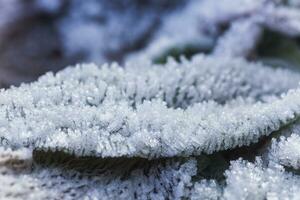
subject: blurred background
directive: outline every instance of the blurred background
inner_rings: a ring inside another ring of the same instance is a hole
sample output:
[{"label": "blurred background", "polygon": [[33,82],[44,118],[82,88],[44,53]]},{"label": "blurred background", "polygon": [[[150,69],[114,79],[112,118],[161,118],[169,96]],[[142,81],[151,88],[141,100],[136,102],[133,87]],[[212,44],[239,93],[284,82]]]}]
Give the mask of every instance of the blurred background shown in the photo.
[{"label": "blurred background", "polygon": [[169,55],[178,60],[181,54],[188,58],[197,53],[203,53],[215,56],[225,56],[242,57],[249,60],[259,61],[275,67],[281,66],[288,67],[298,70],[300,63],[300,1],[292,0],[143,0],[0,0],[0,87],[6,88],[12,85],[16,86],[23,82],[31,82],[47,71],[55,72],[67,66],[85,62],[94,62],[98,64],[115,61],[120,63],[131,62],[141,59],[148,59],[155,63],[164,63]]}]

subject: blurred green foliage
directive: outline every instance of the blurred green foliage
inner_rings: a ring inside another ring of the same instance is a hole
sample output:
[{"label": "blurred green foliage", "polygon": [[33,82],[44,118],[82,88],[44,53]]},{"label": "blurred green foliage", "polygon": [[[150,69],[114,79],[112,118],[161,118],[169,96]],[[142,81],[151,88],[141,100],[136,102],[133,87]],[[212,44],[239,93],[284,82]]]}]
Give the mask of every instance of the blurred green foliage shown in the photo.
[{"label": "blurred green foliage", "polygon": [[256,59],[263,62],[265,64],[276,67],[285,67],[292,68],[300,70],[300,38],[293,38],[282,35],[278,33],[267,30],[265,30],[256,51]]}]

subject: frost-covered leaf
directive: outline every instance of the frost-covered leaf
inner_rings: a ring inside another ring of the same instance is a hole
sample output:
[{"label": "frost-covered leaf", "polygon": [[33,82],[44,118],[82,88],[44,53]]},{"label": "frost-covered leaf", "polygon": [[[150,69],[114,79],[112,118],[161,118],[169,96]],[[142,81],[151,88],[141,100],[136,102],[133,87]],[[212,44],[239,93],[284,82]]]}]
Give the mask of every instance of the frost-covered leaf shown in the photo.
[{"label": "frost-covered leaf", "polygon": [[[159,65],[143,67],[134,66],[123,68],[115,66],[104,66],[100,68],[94,65],[74,68],[70,68],[54,76],[49,74],[41,78],[38,82],[16,88],[12,88],[1,93],[0,105],[0,134],[3,144],[16,147],[23,146],[46,149],[62,150],[79,155],[94,155],[100,157],[141,157],[150,158],[197,155],[204,153],[210,153],[256,142],[261,136],[268,135],[282,126],[296,120],[300,114],[299,105],[300,91],[292,91],[282,97],[257,103],[253,99],[266,95],[276,95],[296,85],[299,75],[283,70],[276,70],[254,64],[248,64],[244,61],[239,59],[222,59],[222,63],[212,58],[200,56],[195,58],[190,62],[185,61],[181,64],[172,61],[164,66]],[[229,100],[239,96],[243,96],[247,99]],[[211,99],[226,104],[220,104],[214,101],[203,101]]]},{"label": "frost-covered leaf", "polygon": [[300,188],[300,177],[287,172],[280,166],[276,165],[271,166],[267,167],[262,164],[261,160],[256,161],[255,163],[251,163],[246,161],[240,160],[232,162],[230,169],[226,173],[226,186],[224,190],[224,199],[238,200],[241,199],[255,199],[259,200],[268,199],[298,199],[300,194],[299,190]]},{"label": "frost-covered leaf", "polygon": [[284,166],[289,167],[296,169],[300,169],[300,136],[299,138],[300,128],[299,121],[296,121],[293,125],[282,131],[281,132],[281,136],[278,140],[274,139],[272,140],[272,144],[269,151],[269,161],[272,162],[278,163]]},{"label": "frost-covered leaf", "polygon": [[276,161],[285,166],[292,167],[296,169],[300,168],[300,139],[299,135],[293,133],[290,137],[286,138],[282,137],[279,142],[277,142],[273,141],[271,153],[271,160]]},{"label": "frost-covered leaf", "polygon": [[[49,163],[47,168],[42,168],[38,165],[30,165],[29,169],[19,171],[14,168],[7,170],[11,162],[21,163],[24,159],[29,160],[33,159],[26,149],[13,151],[9,149],[1,149],[0,154],[2,162],[2,156],[11,158],[6,160],[6,165],[0,165],[0,180],[2,185],[0,188],[0,198],[3,199],[93,199],[163,199],[170,198],[174,199],[189,198],[191,194],[194,183],[191,178],[196,175],[197,170],[196,161],[193,159],[178,160],[174,159],[163,161],[144,161],[140,163],[139,167],[131,166],[133,169],[125,176],[123,168],[119,167],[117,169],[111,168],[104,168],[94,163],[92,173],[86,175],[84,169],[92,166],[83,166],[83,171],[79,171],[66,168],[67,163],[60,167],[56,167]],[[200,189],[192,193],[196,194]],[[197,188],[201,187],[197,183]],[[66,161],[71,163],[71,160]]]}]

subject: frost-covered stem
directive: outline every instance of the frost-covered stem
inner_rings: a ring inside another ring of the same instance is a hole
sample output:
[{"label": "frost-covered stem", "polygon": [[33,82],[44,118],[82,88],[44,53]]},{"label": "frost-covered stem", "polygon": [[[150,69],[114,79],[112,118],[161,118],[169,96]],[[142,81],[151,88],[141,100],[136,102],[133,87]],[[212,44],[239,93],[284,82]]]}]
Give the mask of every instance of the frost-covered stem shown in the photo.
[{"label": "frost-covered stem", "polygon": [[254,49],[262,33],[262,27],[255,21],[257,20],[245,19],[241,19],[243,20],[238,20],[232,23],[229,29],[218,41],[215,48],[214,49],[213,54],[219,56],[245,57],[249,56],[249,55]]}]

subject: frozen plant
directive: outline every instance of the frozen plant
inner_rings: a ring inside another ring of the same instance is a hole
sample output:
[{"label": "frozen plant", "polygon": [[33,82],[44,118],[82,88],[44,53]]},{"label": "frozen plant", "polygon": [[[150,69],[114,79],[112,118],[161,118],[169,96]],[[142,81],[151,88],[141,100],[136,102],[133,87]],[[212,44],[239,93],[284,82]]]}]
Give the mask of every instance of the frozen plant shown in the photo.
[{"label": "frozen plant", "polygon": [[[229,200],[250,199],[299,199],[300,181],[299,177],[300,155],[299,151],[300,103],[299,72],[281,68],[275,68],[244,60],[255,47],[265,28],[293,37],[299,35],[299,8],[296,1],[262,0],[239,0],[235,7],[230,0],[207,0],[175,2],[184,5],[184,9],[167,11],[170,5],[164,1],[151,1],[146,5],[137,0],[117,1],[63,1],[35,0],[36,8],[53,16],[61,15],[53,25],[58,28],[65,54],[85,54],[88,60],[103,61],[120,57],[129,60],[124,64],[76,64],[56,73],[49,72],[34,82],[0,90],[0,199],[201,199]],[[211,55],[199,54],[191,58],[167,59],[166,64],[154,64],[155,59],[171,48],[183,48],[187,45],[198,48],[214,48]],[[61,14],[60,9],[66,9],[67,13]],[[157,20],[158,13],[162,15],[162,20]],[[129,30],[133,25],[138,27],[133,31]],[[164,10],[157,8],[165,4]],[[69,2],[67,8],[63,2]],[[137,52],[127,57],[133,51]]]}]

